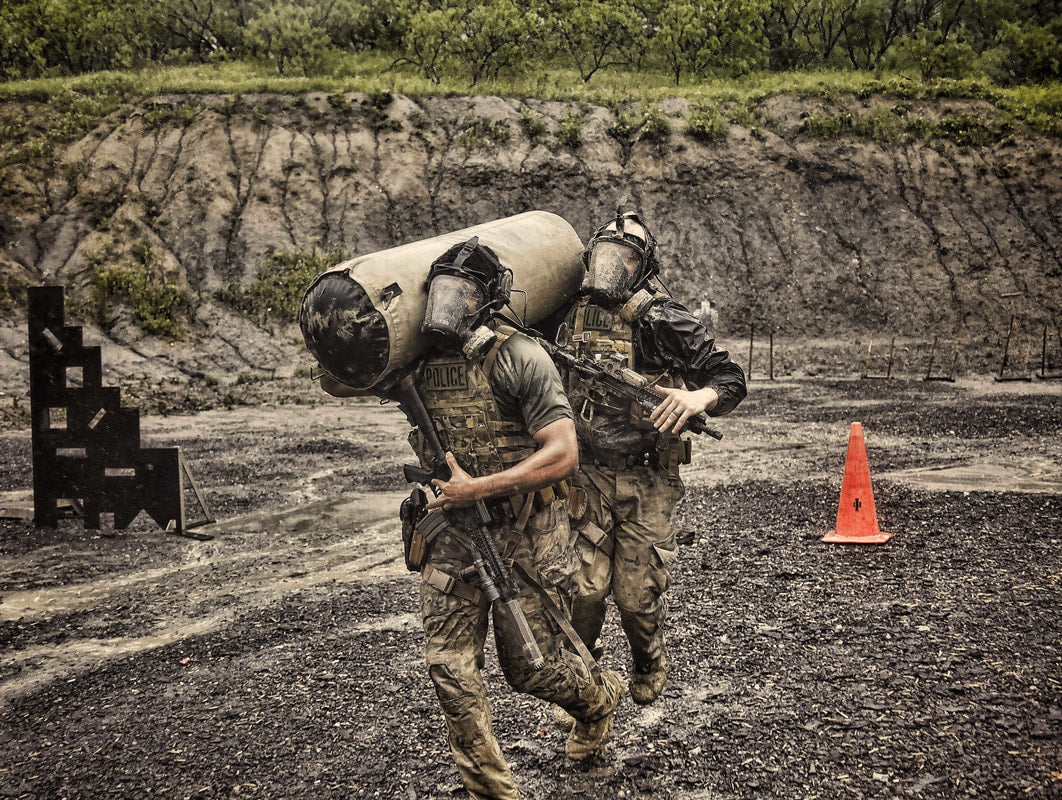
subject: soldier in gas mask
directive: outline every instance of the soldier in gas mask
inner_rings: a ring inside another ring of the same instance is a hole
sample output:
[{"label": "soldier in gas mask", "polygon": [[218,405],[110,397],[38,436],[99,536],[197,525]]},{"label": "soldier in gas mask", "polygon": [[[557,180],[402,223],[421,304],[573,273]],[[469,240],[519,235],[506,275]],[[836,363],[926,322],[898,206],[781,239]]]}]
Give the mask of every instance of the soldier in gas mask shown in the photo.
[{"label": "soldier in gas mask", "polygon": [[[461,512],[482,499],[491,514],[486,529],[502,560],[509,564],[518,589],[516,599],[545,661],[538,668],[525,657],[514,620],[494,607],[493,619],[498,658],[507,682],[515,689],[557,704],[579,721],[566,742],[568,756],[578,761],[599,751],[611,738],[613,713],[627,690],[621,674],[599,671],[569,623],[570,589],[578,564],[563,503],[568,478],[577,466],[577,445],[572,413],[557,370],[546,352],[531,337],[499,325],[490,314],[508,303],[511,278],[491,250],[474,239],[449,249],[433,263],[429,274],[427,304],[422,330],[434,346],[412,375],[422,412],[431,418],[411,431],[410,442],[425,468],[438,462],[427,426],[445,443],[449,479],[434,479],[437,494],[422,511],[406,511],[404,517],[413,521],[412,541],[407,543],[407,565],[421,572],[421,608],[426,637],[426,660],[445,718],[451,750],[467,790],[476,800],[514,800],[520,794],[496,740],[481,675],[491,605],[475,578],[470,540]],[[344,394],[334,380],[322,382],[328,392]]]},{"label": "soldier in gas mask", "polygon": [[680,437],[687,419],[702,412],[714,417],[732,411],[746,395],[744,372],[707,336],[704,326],[687,310],[658,289],[653,280],[659,271],[655,239],[636,212],[621,207],[616,216],[594,232],[583,253],[586,272],[582,289],[566,310],[556,332],[556,343],[574,357],[616,361],[648,378],[663,397],[658,407],[647,415],[639,405],[614,398],[573,372],[563,376],[576,419],[580,451],[580,467],[570,505],[582,562],[573,609],[573,621],[587,647],[599,654],[606,599],[611,593],[631,650],[633,667],[628,676],[630,693],[636,704],[648,704],[657,699],[665,686],[667,665],[664,629],[670,567],[677,554],[671,514],[685,492],[678,468],[690,460],[690,441]]}]

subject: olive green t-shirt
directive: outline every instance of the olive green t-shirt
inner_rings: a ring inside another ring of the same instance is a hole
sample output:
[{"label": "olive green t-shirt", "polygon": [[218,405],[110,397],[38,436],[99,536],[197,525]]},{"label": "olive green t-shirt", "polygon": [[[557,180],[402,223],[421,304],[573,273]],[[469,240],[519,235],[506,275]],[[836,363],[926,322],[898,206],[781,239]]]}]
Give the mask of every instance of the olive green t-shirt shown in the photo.
[{"label": "olive green t-shirt", "polygon": [[488,378],[502,415],[509,419],[523,421],[532,436],[551,423],[563,418],[574,419],[560,376],[551,358],[539,344],[524,334],[514,333],[501,346]]}]

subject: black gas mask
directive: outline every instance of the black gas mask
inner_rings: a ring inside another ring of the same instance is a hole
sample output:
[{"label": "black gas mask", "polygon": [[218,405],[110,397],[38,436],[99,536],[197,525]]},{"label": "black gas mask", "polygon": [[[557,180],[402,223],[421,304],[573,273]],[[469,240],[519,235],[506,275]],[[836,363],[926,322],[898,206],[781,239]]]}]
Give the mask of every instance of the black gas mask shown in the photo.
[{"label": "black gas mask", "polygon": [[586,270],[581,290],[589,296],[592,302],[607,308],[621,305],[650,277],[658,272],[655,257],[655,239],[635,212],[618,212],[615,218],[596,230],[584,250],[583,257]]},{"label": "black gas mask", "polygon": [[479,243],[477,236],[463,243],[453,246],[432,263],[427,280],[427,302],[421,332],[431,337],[445,349],[460,350],[470,336],[486,319],[492,311],[502,308],[509,300],[512,282],[512,273],[503,267],[492,249]]}]

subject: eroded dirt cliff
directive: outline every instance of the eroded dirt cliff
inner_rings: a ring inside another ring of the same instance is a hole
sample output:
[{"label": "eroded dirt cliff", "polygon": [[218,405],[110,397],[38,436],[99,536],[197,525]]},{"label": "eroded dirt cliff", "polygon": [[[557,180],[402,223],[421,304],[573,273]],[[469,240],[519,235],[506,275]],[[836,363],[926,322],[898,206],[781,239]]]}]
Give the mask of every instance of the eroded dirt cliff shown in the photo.
[{"label": "eroded dirt cliff", "polygon": [[[977,101],[902,102],[884,98],[838,101],[776,97],[759,105],[760,127],[731,126],[726,139],[705,144],[684,133],[690,103],[675,98],[662,104],[673,129],[667,141],[625,140],[610,134],[618,113],[602,107],[500,98],[424,98],[306,94],[158,96],[66,148],[58,168],[42,180],[11,170],[0,221],[0,269],[34,282],[62,282],[72,296],[88,292],[91,263],[127,257],[132,247],[150,247],[152,258],[198,300],[191,338],[175,344],[145,336],[119,310],[102,333],[123,347],[109,367],[120,373],[146,369],[150,360],[184,372],[259,370],[287,374],[306,359],[295,327],[253,324],[218,300],[216,290],[233,281],[249,286],[270,252],[339,248],[351,256],[533,208],[559,213],[585,237],[624,194],[637,203],[659,239],[666,282],[677,298],[694,307],[710,296],[719,308],[718,331],[722,342],[747,348],[751,324],[762,334],[772,330],[793,346],[779,349],[777,369],[797,374],[817,363],[795,345],[813,338],[855,370],[861,348],[901,336],[910,367],[935,336],[946,342],[942,362],[961,352],[960,369],[994,371],[1013,316],[1024,326],[1023,356],[1039,358],[1041,328],[1047,324],[1053,347],[1062,306],[1062,149],[1058,142],[1014,132],[969,144],[960,136],[884,144],[850,137],[813,138],[801,132],[801,119],[818,111],[867,115],[883,107],[898,117],[965,117],[1000,123],[1000,111]],[[24,372],[24,320],[15,312],[1,330],[6,375]],[[582,144],[565,146],[557,134],[578,118]]]}]

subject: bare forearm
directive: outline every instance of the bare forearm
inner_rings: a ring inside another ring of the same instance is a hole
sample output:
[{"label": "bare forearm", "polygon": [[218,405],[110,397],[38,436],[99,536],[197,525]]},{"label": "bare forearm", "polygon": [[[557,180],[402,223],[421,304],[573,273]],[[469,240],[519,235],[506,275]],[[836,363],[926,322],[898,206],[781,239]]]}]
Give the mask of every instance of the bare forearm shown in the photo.
[{"label": "bare forearm", "polygon": [[578,466],[578,457],[572,458],[560,447],[546,447],[538,450],[526,459],[510,468],[497,473],[473,479],[475,499],[480,499],[529,493],[557,483],[572,474]]},{"label": "bare forearm", "polygon": [[433,484],[438,488],[438,496],[428,503],[428,508],[446,509],[465,506],[484,499],[528,493],[556,483],[573,473],[578,467],[578,446],[574,423],[571,419],[564,418],[548,424],[533,436],[538,447],[535,452],[519,463],[507,469],[487,476],[473,477],[460,467],[452,453],[448,452],[445,456],[452,475],[448,481],[434,479]]}]

